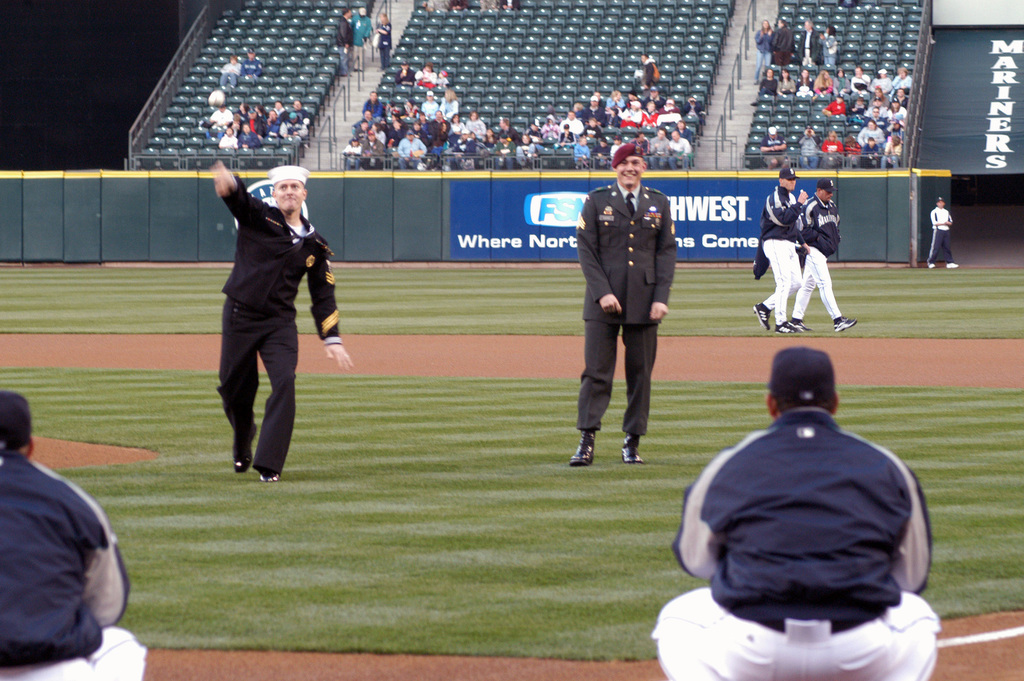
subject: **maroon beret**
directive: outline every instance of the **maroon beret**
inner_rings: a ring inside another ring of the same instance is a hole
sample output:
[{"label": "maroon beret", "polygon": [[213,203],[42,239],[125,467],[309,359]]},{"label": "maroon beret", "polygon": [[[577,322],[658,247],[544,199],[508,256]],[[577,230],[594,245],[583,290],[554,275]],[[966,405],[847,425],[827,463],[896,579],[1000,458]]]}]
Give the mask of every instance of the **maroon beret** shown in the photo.
[{"label": "maroon beret", "polygon": [[619,147],[613,157],[612,164],[612,168],[614,168],[625,159],[630,156],[637,155],[643,158],[642,155],[637,153],[637,149],[634,143],[630,142]]}]

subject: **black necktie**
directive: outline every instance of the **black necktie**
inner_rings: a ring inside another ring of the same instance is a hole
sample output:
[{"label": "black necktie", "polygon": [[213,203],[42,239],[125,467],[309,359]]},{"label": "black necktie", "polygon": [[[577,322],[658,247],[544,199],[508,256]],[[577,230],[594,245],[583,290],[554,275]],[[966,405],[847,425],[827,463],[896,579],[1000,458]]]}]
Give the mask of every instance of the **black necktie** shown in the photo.
[{"label": "black necktie", "polygon": [[628,193],[626,197],[626,202],[628,209],[629,207],[630,214],[634,214],[636,209],[634,201],[634,197],[632,193]]}]

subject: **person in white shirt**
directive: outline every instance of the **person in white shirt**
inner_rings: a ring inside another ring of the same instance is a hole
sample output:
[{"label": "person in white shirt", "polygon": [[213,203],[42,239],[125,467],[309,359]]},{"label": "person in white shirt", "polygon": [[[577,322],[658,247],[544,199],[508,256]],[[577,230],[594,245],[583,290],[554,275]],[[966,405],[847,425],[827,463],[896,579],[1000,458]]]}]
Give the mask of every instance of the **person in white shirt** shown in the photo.
[{"label": "person in white shirt", "polygon": [[581,120],[577,118],[574,111],[570,110],[567,115],[567,116],[559,125],[560,129],[564,129],[565,125],[569,125],[569,131],[577,136],[581,135],[584,131],[584,124]]},{"label": "person in white shirt", "polygon": [[671,152],[669,159],[669,166],[674,170],[680,167],[684,169],[689,168],[690,162],[690,155],[692,152],[692,147],[688,140],[682,137],[678,129],[674,129],[671,134],[671,139],[669,145]]},{"label": "person in white shirt", "polygon": [[870,89],[873,90],[877,87],[881,88],[883,93],[887,96],[893,89],[893,83],[892,79],[888,77],[887,70],[883,68],[878,70],[878,76],[870,82]]},{"label": "person in white shirt", "polygon": [[225,131],[218,144],[220,149],[238,149],[238,140],[235,134],[233,127],[228,127]]},{"label": "person in white shirt", "polygon": [[911,92],[912,81],[912,77],[910,76],[906,67],[899,67],[897,70],[897,77],[892,80],[892,89],[894,92],[899,89],[903,89],[907,93]]},{"label": "person in white shirt", "polygon": [[935,268],[935,262],[941,249],[947,268],[959,267],[954,261],[950,246],[950,227],[952,223],[951,215],[945,207],[945,203],[943,197],[937,197],[936,208],[932,210],[930,216],[933,227],[933,234],[931,247],[927,262],[929,268]]}]

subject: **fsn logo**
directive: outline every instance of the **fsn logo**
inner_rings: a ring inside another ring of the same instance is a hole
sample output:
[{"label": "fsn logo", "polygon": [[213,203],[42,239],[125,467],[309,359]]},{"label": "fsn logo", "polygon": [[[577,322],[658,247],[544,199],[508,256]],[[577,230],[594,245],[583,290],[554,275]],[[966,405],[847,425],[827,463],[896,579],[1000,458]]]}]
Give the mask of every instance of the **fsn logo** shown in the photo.
[{"label": "fsn logo", "polygon": [[587,195],[579,192],[553,192],[527,195],[524,202],[524,214],[526,223],[530,225],[554,227],[575,227]]},{"label": "fsn logo", "polygon": [[[273,190],[273,183],[268,179],[258,181],[247,188],[250,195],[255,197],[271,205],[277,205],[272,196]],[[308,211],[306,203],[304,201],[301,210],[302,216],[308,220]],[[238,230],[238,222],[236,218],[233,222],[236,234]]]}]

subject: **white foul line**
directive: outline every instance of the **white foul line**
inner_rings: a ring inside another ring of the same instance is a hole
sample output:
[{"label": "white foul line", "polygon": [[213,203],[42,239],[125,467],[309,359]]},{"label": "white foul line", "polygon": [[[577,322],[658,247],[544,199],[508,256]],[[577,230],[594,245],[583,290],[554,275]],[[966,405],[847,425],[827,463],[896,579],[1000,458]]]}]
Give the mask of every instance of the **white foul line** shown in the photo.
[{"label": "white foul line", "polygon": [[1010,629],[961,637],[939,640],[937,644],[939,648],[951,647],[978,643],[982,643],[1016,637],[1024,635],[1024,626]]}]

